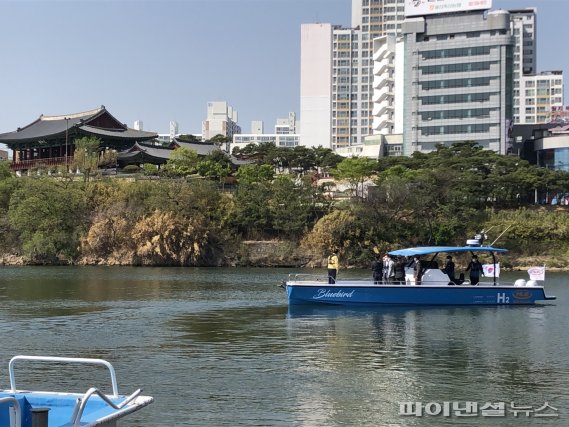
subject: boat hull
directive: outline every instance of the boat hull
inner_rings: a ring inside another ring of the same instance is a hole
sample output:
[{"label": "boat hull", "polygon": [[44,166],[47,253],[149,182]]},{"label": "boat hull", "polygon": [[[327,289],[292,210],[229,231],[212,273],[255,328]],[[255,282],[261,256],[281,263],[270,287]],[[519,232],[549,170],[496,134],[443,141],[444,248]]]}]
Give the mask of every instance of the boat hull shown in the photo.
[{"label": "boat hull", "polygon": [[543,287],[483,286],[443,286],[377,285],[370,284],[338,283],[334,285],[328,285],[320,283],[309,283],[287,282],[286,286],[289,304],[324,304],[347,305],[531,305],[539,301],[556,299],[552,296],[546,296]]}]

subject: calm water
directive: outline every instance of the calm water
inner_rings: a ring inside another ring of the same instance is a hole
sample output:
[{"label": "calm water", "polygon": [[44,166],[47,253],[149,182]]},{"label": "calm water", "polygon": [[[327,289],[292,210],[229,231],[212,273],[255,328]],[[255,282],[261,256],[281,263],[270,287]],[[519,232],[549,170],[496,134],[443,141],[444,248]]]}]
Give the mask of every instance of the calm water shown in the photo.
[{"label": "calm water", "polygon": [[[317,309],[289,312],[284,291],[277,286],[289,270],[255,269],[6,267],[0,268],[0,388],[9,388],[7,369],[9,359],[16,354],[101,357],[114,363],[121,393],[130,393],[140,385],[156,402],[123,422],[120,426],[291,426],[556,425],[569,425],[569,274],[547,273],[548,293],[558,295],[555,304],[532,307],[410,308],[379,308],[375,310]],[[496,402],[502,401],[541,407],[546,401],[558,410],[559,418],[540,418],[508,415],[500,418],[441,416],[406,417],[399,415],[399,401],[439,402],[452,401]],[[95,384],[110,393],[110,381],[103,370],[90,368],[73,371],[54,383],[62,387],[82,391]],[[31,388],[57,372],[23,364],[15,369],[18,388]],[[97,382],[85,380],[93,374]]]}]

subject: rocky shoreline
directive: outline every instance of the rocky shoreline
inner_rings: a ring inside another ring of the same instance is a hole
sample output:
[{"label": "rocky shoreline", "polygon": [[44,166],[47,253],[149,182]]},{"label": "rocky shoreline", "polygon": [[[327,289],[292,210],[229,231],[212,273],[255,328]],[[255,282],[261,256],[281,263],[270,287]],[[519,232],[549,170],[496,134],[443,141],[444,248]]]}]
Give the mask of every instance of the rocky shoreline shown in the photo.
[{"label": "rocky shoreline", "polygon": [[[272,241],[245,241],[240,243],[237,248],[232,248],[213,265],[206,266],[231,267],[285,268],[325,268],[326,256],[310,254],[302,250],[294,242],[270,240]],[[9,266],[56,265],[62,266],[67,265],[96,266],[147,266],[151,267],[166,266],[179,266],[175,264],[145,263],[132,262],[132,257],[111,257],[104,259],[83,256],[76,260],[60,259],[56,261],[42,264],[31,262],[27,257],[17,254],[0,254],[0,265]],[[501,267],[503,271],[525,271],[532,267],[546,265],[547,271],[556,272],[569,271],[569,260],[556,256],[545,256],[533,257],[510,255],[503,259]],[[343,269],[369,268],[368,265],[355,264],[351,265],[344,263]]]}]

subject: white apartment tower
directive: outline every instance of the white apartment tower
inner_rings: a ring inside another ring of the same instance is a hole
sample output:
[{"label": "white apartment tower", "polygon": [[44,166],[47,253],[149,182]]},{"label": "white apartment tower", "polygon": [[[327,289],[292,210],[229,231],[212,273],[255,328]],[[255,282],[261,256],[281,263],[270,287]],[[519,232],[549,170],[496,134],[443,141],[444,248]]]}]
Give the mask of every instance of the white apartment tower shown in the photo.
[{"label": "white apartment tower", "polygon": [[333,28],[331,24],[301,24],[300,93],[300,112],[302,124],[302,132],[300,144],[309,147],[315,147],[322,146],[328,148],[332,148],[332,75],[331,71],[332,63],[332,38]]},{"label": "white apartment tower", "polygon": [[532,8],[523,9],[510,10],[510,25],[515,44],[513,60],[514,65],[513,72],[514,83],[513,98],[513,119],[514,123],[518,124],[529,123],[525,121],[525,110],[526,106],[525,93],[523,78],[528,75],[533,75],[537,73],[537,30],[536,9]]},{"label": "white apartment tower", "polygon": [[404,20],[405,4],[405,0],[352,0],[352,27],[356,28],[359,27],[363,33],[369,35],[365,38],[370,42],[375,38],[390,34],[400,34],[402,21]]},{"label": "white apartment tower", "polygon": [[259,121],[257,120],[251,122],[251,134],[255,134],[255,135],[264,133],[264,125],[263,121]]},{"label": "white apartment tower", "polygon": [[143,129],[143,122],[140,120],[136,120],[133,125],[133,129],[140,131],[144,130]]},{"label": "white apartment tower", "polygon": [[170,141],[174,140],[174,139],[179,133],[179,131],[178,122],[174,121],[170,121],[169,124],[169,133]]},{"label": "white apartment tower", "polygon": [[374,44],[373,55],[374,64],[373,71],[373,121],[372,126],[374,134],[381,134],[385,135],[394,133],[399,134],[403,132],[402,121],[400,119],[403,115],[403,89],[404,85],[403,72],[404,56],[403,47],[404,47],[402,38],[395,35],[388,35],[373,39],[373,46]]},{"label": "white apartment tower", "polygon": [[563,87],[564,83],[562,71],[553,71],[537,72],[537,21],[535,8],[509,10],[511,18],[511,30],[515,39],[514,62],[513,118],[515,124],[535,124],[546,123],[551,120],[552,112],[556,109],[563,106]]},{"label": "white apartment tower", "polygon": [[563,71],[548,71],[532,75],[523,76],[520,83],[519,104],[514,107],[514,113],[519,107],[519,118],[517,123],[530,124],[541,124],[550,122],[554,111],[564,106],[564,99],[563,92],[564,90]]},{"label": "white apartment tower", "polygon": [[207,109],[207,119],[202,122],[202,137],[204,140],[208,140],[219,134],[232,139],[233,135],[241,133],[241,129],[237,123],[238,117],[237,111],[234,109],[224,101],[219,101],[215,102],[208,102]]},{"label": "white apartment tower", "polygon": [[372,134],[373,56],[373,39],[385,35],[399,33],[404,16],[404,0],[352,0],[352,28],[344,28],[327,24],[306,24],[301,26],[301,113],[302,128],[301,145],[316,146],[320,145],[334,149],[362,143],[364,137]]},{"label": "white apartment tower", "polygon": [[295,134],[297,130],[296,119],[296,114],[290,111],[287,118],[278,118],[276,122],[275,129],[275,134]]}]

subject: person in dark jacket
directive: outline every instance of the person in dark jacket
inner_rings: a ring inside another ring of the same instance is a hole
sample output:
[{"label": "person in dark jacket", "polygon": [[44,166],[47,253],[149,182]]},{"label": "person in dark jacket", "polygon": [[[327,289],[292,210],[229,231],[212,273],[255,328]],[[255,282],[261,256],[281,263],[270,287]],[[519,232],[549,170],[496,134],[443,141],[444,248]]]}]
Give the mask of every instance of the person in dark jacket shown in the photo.
[{"label": "person in dark jacket", "polygon": [[465,271],[469,271],[470,283],[472,285],[476,285],[478,284],[483,270],[482,265],[479,261],[477,255],[473,255],[472,259],[468,265]]},{"label": "person in dark jacket", "polygon": [[416,255],[413,260],[413,265],[414,275],[415,285],[420,285],[421,283],[421,279],[423,272],[423,271],[420,259]]},{"label": "person in dark jacket", "polygon": [[452,259],[452,256],[448,255],[446,258],[445,266],[443,270],[444,273],[446,273],[452,282],[455,282],[455,264]]},{"label": "person in dark jacket", "polygon": [[396,284],[404,284],[405,282],[405,261],[404,257],[396,257],[394,269],[395,273],[394,279]]},{"label": "person in dark jacket", "polygon": [[383,261],[382,256],[378,254],[372,263],[372,269],[374,284],[377,284],[381,282],[383,278]]}]

